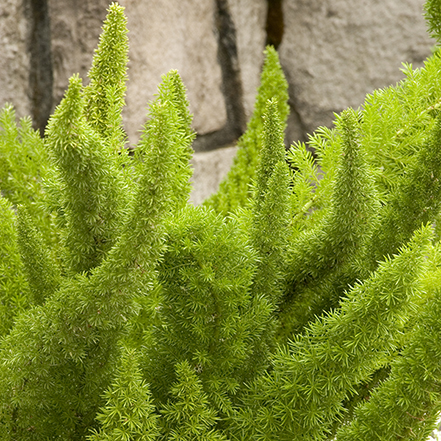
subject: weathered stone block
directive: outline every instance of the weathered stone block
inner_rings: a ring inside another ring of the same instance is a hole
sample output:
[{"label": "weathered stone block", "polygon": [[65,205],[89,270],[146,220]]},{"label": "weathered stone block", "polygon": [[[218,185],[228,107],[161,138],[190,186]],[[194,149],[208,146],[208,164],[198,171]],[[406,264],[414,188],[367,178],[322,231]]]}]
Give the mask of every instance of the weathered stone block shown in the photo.
[{"label": "weathered stone block", "polygon": [[122,0],[121,4],[126,7],[128,21],[130,44],[129,80],[127,94],[127,107],[124,113],[124,124],[131,140],[137,139],[139,129],[145,120],[147,102],[152,99],[162,75],[171,69],[178,70],[186,86],[191,110],[194,114],[193,127],[200,134],[217,131],[226,124],[225,102],[221,90],[222,81],[221,70],[217,60],[217,44],[214,26],[214,1],[200,0],[181,0],[177,2],[166,0]]},{"label": "weathered stone block", "polygon": [[208,152],[195,153],[191,162],[194,170],[192,181],[193,181],[193,190],[189,199],[196,205],[201,204],[207,197],[216,192],[221,181],[227,174],[233,162],[233,159],[237,151],[237,147],[227,147]]},{"label": "weathered stone block", "polygon": [[29,47],[30,30],[29,25],[29,8],[26,1],[22,0],[2,0],[0,3],[0,47],[1,51],[0,64],[0,107],[3,107],[6,102],[13,104],[19,117],[27,116],[31,114],[31,106],[29,84],[30,58]]},{"label": "weathered stone block", "polygon": [[238,59],[242,89],[243,103],[246,119],[250,118],[252,113],[257,89],[259,85],[260,75],[264,58],[263,52],[265,48],[266,34],[265,29],[267,10],[267,0],[229,0],[229,5],[236,31],[236,40],[238,55]]},{"label": "weathered stone block", "polygon": [[334,112],[339,112],[349,106],[356,108],[362,104],[366,94],[377,88],[382,88],[395,83],[403,77],[400,71],[402,62],[410,62],[415,67],[421,66],[424,60],[430,53],[430,48],[435,43],[428,38],[423,14],[424,0],[349,1],[345,0],[297,0],[284,2],[285,33],[279,52],[290,86],[291,126],[298,126],[292,132],[300,135],[312,132],[318,125],[331,125]]},{"label": "weathered stone block", "polygon": [[102,24],[109,4],[109,0],[78,0],[74,1],[64,0],[49,0],[49,11],[51,26],[51,39],[52,59],[54,83],[53,90],[54,104],[58,104],[62,98],[67,87],[69,78],[75,73],[79,73],[84,83],[88,84],[87,74],[91,66],[94,50],[97,46]]}]

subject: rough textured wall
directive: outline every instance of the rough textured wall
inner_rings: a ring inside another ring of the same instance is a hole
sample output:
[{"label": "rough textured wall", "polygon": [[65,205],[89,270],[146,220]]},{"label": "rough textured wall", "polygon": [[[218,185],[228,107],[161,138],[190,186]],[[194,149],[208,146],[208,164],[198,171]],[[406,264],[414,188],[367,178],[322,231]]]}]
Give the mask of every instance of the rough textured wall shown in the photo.
[{"label": "rough textured wall", "polygon": [[285,0],[283,4],[285,27],[283,39],[279,49],[281,62],[287,75],[290,87],[291,123],[291,139],[301,138],[306,133],[310,133],[320,125],[331,125],[334,112],[339,112],[348,107],[358,107],[364,100],[365,95],[375,89],[384,87],[395,83],[404,77],[400,71],[402,61],[412,63],[414,67],[420,67],[430,53],[430,48],[434,44],[427,35],[425,21],[422,15],[424,0]]},{"label": "rough textured wall", "polygon": [[54,99],[54,105],[60,102],[67,87],[69,78],[75,73],[79,73],[85,83],[87,83],[87,72],[89,71],[94,50],[97,46],[102,24],[106,14],[106,10],[109,4],[109,0],[49,0],[49,15],[51,30],[51,46],[53,75],[54,79],[52,92]]},{"label": "rough textured wall", "polygon": [[1,0],[0,6],[0,106],[3,106],[6,101],[15,105],[17,113],[21,116],[31,115],[31,99],[29,87],[30,55],[30,32],[29,21],[30,9],[27,0]]},{"label": "rough textured wall", "polygon": [[129,60],[129,78],[127,94],[127,107],[124,115],[125,127],[131,139],[136,139],[138,130],[145,121],[145,109],[148,102],[152,99],[162,75],[172,69],[178,70],[187,88],[191,111],[194,115],[193,126],[200,135],[220,130],[226,123],[226,108],[222,90],[222,74],[217,59],[217,40],[214,31],[215,6],[214,2],[203,0],[181,0],[175,3],[168,0],[121,0],[121,4],[125,6],[128,22],[130,43]]},{"label": "rough textured wall", "polygon": [[[282,63],[290,85],[290,114],[287,141],[302,140],[319,125],[331,125],[334,114],[348,106],[357,107],[363,102],[365,94],[376,88],[389,86],[402,78],[401,62],[411,62],[417,68],[429,54],[433,43],[427,36],[422,11],[424,0],[121,0],[128,17],[130,48],[129,78],[124,123],[132,145],[138,139],[140,126],[145,122],[147,102],[152,99],[161,75],[174,68],[179,70],[187,87],[195,128],[199,134],[193,146],[198,153],[233,144],[243,131],[251,113],[263,58],[263,51],[267,40],[277,44]],[[61,98],[72,74],[78,71],[87,84],[87,74],[109,0],[1,0],[0,5],[0,102],[13,102],[19,116],[32,115],[36,127],[43,128],[48,115]],[[225,149],[212,153],[205,153],[194,161],[196,194],[203,195],[214,190],[221,175],[231,160],[231,150]]]},{"label": "rough textured wall", "polygon": [[267,0],[229,0],[231,14],[236,32],[236,37],[240,80],[242,89],[242,95],[244,111],[247,120],[250,118],[253,110],[255,94],[256,90],[259,85],[259,80],[261,68],[264,59],[263,52],[266,41],[266,33],[265,31],[268,7]]},{"label": "rough textured wall", "polygon": [[233,162],[237,149],[234,145],[206,152],[200,152],[195,154],[191,162],[194,170],[193,179],[193,190],[189,199],[196,205],[201,203],[208,197],[215,192],[220,182],[221,178],[227,174]]}]

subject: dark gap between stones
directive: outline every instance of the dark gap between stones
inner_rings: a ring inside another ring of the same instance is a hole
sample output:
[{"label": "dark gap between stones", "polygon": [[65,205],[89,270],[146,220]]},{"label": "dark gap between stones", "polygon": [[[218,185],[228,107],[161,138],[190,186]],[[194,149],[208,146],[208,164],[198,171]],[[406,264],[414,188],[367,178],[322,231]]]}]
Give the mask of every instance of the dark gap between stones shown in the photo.
[{"label": "dark gap between stones", "polygon": [[30,0],[30,18],[31,30],[29,46],[30,58],[30,73],[29,78],[31,105],[31,110],[34,129],[39,130],[42,137],[52,110],[52,99],[53,79],[51,49],[51,40],[50,21],[48,4],[47,0]]},{"label": "dark gap between stones", "polygon": [[217,57],[221,68],[222,76],[222,90],[225,100],[227,115],[227,123],[223,128],[215,132],[198,136],[193,143],[193,147],[196,152],[213,150],[226,145],[233,143],[239,138],[246,128],[246,121],[243,103],[243,95],[237,49],[236,36],[236,31],[227,0],[216,0],[215,24],[217,33],[218,43],[218,50]]}]

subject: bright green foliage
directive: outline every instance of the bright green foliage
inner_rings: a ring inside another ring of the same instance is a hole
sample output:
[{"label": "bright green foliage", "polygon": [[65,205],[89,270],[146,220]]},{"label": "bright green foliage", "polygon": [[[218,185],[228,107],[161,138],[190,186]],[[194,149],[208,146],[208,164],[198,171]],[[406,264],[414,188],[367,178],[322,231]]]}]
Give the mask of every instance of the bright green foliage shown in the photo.
[{"label": "bright green foliage", "polygon": [[221,183],[218,192],[205,201],[205,205],[213,208],[219,213],[225,216],[241,207],[248,207],[248,198],[252,196],[251,185],[256,177],[260,151],[262,145],[263,117],[268,99],[274,98],[278,104],[278,110],[281,123],[284,131],[289,111],[288,100],[288,86],[279,62],[277,53],[273,47],[267,46],[265,53],[265,60],[261,77],[261,82],[258,90],[253,114],[247,126],[247,130],[238,141],[238,151],[232,167],[227,176]]},{"label": "bright green foliage", "polygon": [[388,203],[380,213],[380,220],[372,238],[369,250],[373,265],[387,253],[393,253],[400,245],[408,240],[414,230],[420,225],[435,220],[440,208],[441,184],[441,112],[436,117],[435,122],[430,135],[416,155],[414,162],[407,167],[406,174],[396,180],[396,188],[391,191]]},{"label": "bright green foliage", "polygon": [[51,225],[51,215],[43,210],[42,203],[44,198],[43,179],[47,178],[48,170],[50,164],[48,154],[38,133],[32,129],[32,121],[28,118],[22,118],[17,126],[15,111],[11,105],[7,105],[0,113],[0,188],[3,196],[7,198],[12,204],[26,206],[47,241],[52,240]]},{"label": "bright green foliage", "polygon": [[[190,180],[192,173],[189,164],[192,155],[191,142],[194,137],[194,133],[190,126],[192,118],[188,109],[188,104],[185,94],[185,88],[177,71],[171,71],[162,77],[157,97],[151,107],[165,105],[169,111],[170,120],[173,120],[173,127],[168,134],[168,140],[171,144],[170,148],[173,154],[174,179],[170,180],[171,189],[168,195],[170,205],[173,211],[177,211],[187,205],[191,187]],[[143,291],[137,299],[140,307],[140,314],[133,321],[130,326],[130,336],[127,340],[127,344],[137,347],[142,346],[145,340],[150,338],[152,330],[152,324],[155,318],[159,300],[158,295],[158,286],[147,297]],[[134,165],[136,180],[140,179],[146,158],[149,151],[148,145],[150,136],[147,131],[140,141],[135,152]]]},{"label": "bright green foliage", "polygon": [[[351,424],[341,428],[336,436],[338,441],[352,440],[369,441],[376,439],[387,440],[405,439],[414,440],[426,440],[435,427],[441,407],[441,394],[439,388],[441,377],[441,371],[439,362],[441,355],[441,328],[439,319],[441,312],[441,292],[438,285],[435,291],[430,293],[432,297],[424,306],[415,328],[406,347],[398,358],[393,362],[390,377],[376,390],[372,394],[367,403],[358,407],[355,412],[355,419]],[[440,275],[439,268],[435,276],[439,280]]]},{"label": "bright green foliage", "polygon": [[142,379],[135,352],[129,350],[124,352],[121,358],[121,364],[117,371],[115,380],[110,387],[104,394],[106,404],[97,417],[102,429],[87,438],[91,441],[154,441],[159,437],[158,419],[148,386]]},{"label": "bright green foliage", "polygon": [[[151,288],[156,264],[162,252],[164,231],[161,221],[171,208],[171,192],[176,176],[173,165],[179,159],[174,150],[175,144],[169,135],[177,126],[173,102],[156,103],[151,106],[150,118],[139,146],[145,154],[137,183],[126,190],[135,189],[126,212],[117,210],[112,214],[103,202],[112,203],[124,187],[117,180],[120,175],[112,172],[115,162],[108,158],[113,152],[100,148],[101,140],[81,117],[81,82],[74,77],[66,97],[58,109],[49,129],[49,143],[58,156],[56,162],[61,183],[61,192],[66,199],[66,228],[68,232],[78,228],[77,240],[87,242],[89,236],[83,234],[80,223],[75,224],[75,214],[100,226],[105,233],[120,223],[120,233],[113,243],[102,248],[102,260],[85,265],[90,272],[70,276],[71,272],[84,270],[71,265],[69,276],[62,281],[60,289],[42,306],[32,309],[18,320],[15,328],[2,344],[2,367],[0,385],[2,399],[0,420],[5,439],[41,439],[45,438],[80,439],[94,426],[96,410],[103,404],[101,394],[108,385],[118,350],[118,339],[126,322],[137,310],[133,301],[141,289],[145,296]],[[81,199],[75,199],[73,187],[82,185],[91,191],[86,192],[90,197],[87,210]],[[104,215],[90,218],[88,210],[94,210],[94,204]],[[73,248],[66,254],[65,263],[72,264]],[[71,167],[77,174],[69,173],[67,157],[72,160]],[[81,247],[74,256],[79,259],[84,258]],[[100,198],[98,191],[106,193],[107,197]],[[99,247],[101,242],[93,240],[92,245]],[[110,179],[116,184],[107,187]]]},{"label": "bright green foliage", "polygon": [[9,432],[18,434],[19,439],[45,438],[49,436],[67,439],[79,439],[94,425],[93,420],[98,406],[102,405],[101,393],[108,384],[117,352],[117,340],[122,331],[123,324],[137,311],[133,302],[140,288],[146,293],[150,289],[154,276],[155,266],[162,250],[163,232],[161,221],[170,208],[170,190],[174,175],[172,167],[174,160],[173,144],[167,134],[174,130],[173,107],[170,103],[158,104],[151,107],[151,117],[140,145],[145,151],[144,169],[119,239],[101,264],[91,272],[90,277],[83,274],[64,280],[60,290],[41,307],[33,309],[21,318],[2,346],[1,396],[10,400],[13,404],[3,401],[3,417]]},{"label": "bright green foliage", "polygon": [[286,271],[285,261],[288,242],[289,230],[290,201],[289,194],[289,173],[288,166],[285,160],[285,149],[283,139],[283,129],[278,115],[277,102],[272,100],[268,102],[264,118],[263,142],[254,195],[251,211],[250,238],[253,247],[257,253],[258,258],[256,266],[256,271],[251,289],[253,302],[263,304],[262,299],[266,303],[264,308],[256,307],[260,320],[255,320],[256,326],[259,321],[266,326],[261,335],[255,334],[256,338],[249,350],[249,364],[254,367],[254,372],[250,377],[254,377],[263,366],[267,367],[269,354],[274,348],[274,334],[276,326],[272,316],[280,300],[285,283],[284,278]]},{"label": "bright green foliage", "polygon": [[377,205],[372,175],[366,162],[366,156],[359,142],[359,127],[356,113],[350,109],[343,112],[337,120],[337,125],[341,138],[341,148],[332,188],[329,207],[321,222],[314,228],[303,231],[293,240],[289,256],[288,279],[289,283],[281,309],[281,328],[280,332],[282,340],[301,330],[304,325],[315,315],[336,306],[345,289],[362,275],[363,270],[364,246],[372,231],[373,218]]},{"label": "bright green foliage", "polygon": [[127,19],[124,14],[124,8],[117,3],[111,3],[104,24],[98,47],[95,51],[92,66],[88,74],[91,83],[83,90],[84,100],[84,114],[87,121],[103,142],[103,147],[116,154],[112,155],[111,159],[124,177],[126,187],[132,184],[131,175],[132,169],[125,144],[127,140],[122,124],[122,110],[125,105],[128,55]]},{"label": "bright green foliage", "polygon": [[261,157],[257,173],[256,181],[255,210],[259,211],[265,199],[266,194],[268,190],[268,182],[272,174],[277,163],[281,162],[285,162],[285,151],[283,141],[283,128],[278,114],[277,101],[273,100],[268,101],[265,112],[263,116],[264,125],[262,135],[263,139],[261,153]]},{"label": "bright green foliage", "polygon": [[263,143],[260,163],[257,172],[256,187],[252,210],[252,217],[251,238],[253,245],[259,256],[257,267],[257,273],[254,279],[253,296],[266,296],[273,306],[277,305],[281,291],[280,283],[285,271],[284,262],[288,236],[289,212],[289,173],[288,166],[285,160],[285,149],[283,139],[283,128],[278,115],[277,102],[271,99],[268,103],[266,112],[264,116]]},{"label": "bright green foliage", "polygon": [[171,394],[173,401],[165,405],[161,411],[164,416],[164,429],[165,435],[164,440],[170,441],[174,440],[179,441],[192,441],[197,439],[207,441],[226,441],[225,437],[212,428],[217,419],[215,411],[210,408],[208,400],[202,389],[202,386],[195,372],[186,361],[176,365],[176,374],[177,380],[171,388]]},{"label": "bright green foliage", "polygon": [[409,247],[404,248],[398,256],[382,264],[377,272],[363,284],[356,285],[347,295],[338,311],[324,316],[310,325],[305,334],[291,342],[288,347],[275,353],[273,371],[256,381],[239,414],[237,425],[243,425],[244,435],[238,439],[270,440],[275,438],[280,441],[298,439],[309,440],[324,439],[334,420],[343,412],[342,401],[352,393],[354,385],[366,378],[385,363],[388,353],[396,348],[398,337],[420,284],[419,279],[425,268],[425,258],[431,233],[427,227],[416,234]]},{"label": "bright green foliage", "polygon": [[[441,148],[441,56],[436,52],[419,71],[405,66],[405,80],[393,87],[371,93],[360,110],[346,110],[336,117],[336,127],[317,129],[306,144],[296,143],[285,153],[284,130],[288,110],[286,84],[275,50],[268,47],[254,114],[241,140],[234,166],[219,190],[202,208],[189,204],[193,131],[184,86],[176,70],[163,76],[134,156],[127,155],[121,116],[124,101],[127,55],[127,31],[122,7],[111,4],[86,89],[77,75],[72,77],[66,95],[49,122],[43,142],[32,129],[29,119],[16,124],[13,109],[8,105],[0,114],[0,439],[5,441],[192,440],[351,440],[426,439],[441,411],[440,381],[441,279]],[[433,0],[425,3],[432,33],[437,33],[439,8]]]},{"label": "bright green foliage", "polygon": [[[189,166],[189,162],[192,157],[192,151],[191,144],[195,136],[195,134],[191,127],[192,117],[188,108],[188,102],[186,98],[186,91],[181,79],[177,71],[172,70],[167,74],[162,77],[162,82],[158,89],[157,102],[173,104],[174,118],[177,122],[176,129],[169,135],[173,137],[174,149],[177,160],[174,165],[177,178],[173,183],[178,186],[172,188],[171,196],[173,199],[173,205],[175,209],[182,208],[187,204],[191,189],[191,185],[190,180],[192,175],[192,171]],[[136,154],[138,161],[142,161],[142,151],[137,148]]]},{"label": "bright green foliage", "polygon": [[47,145],[52,150],[58,170],[63,199],[63,207],[67,224],[64,239],[67,255],[66,262],[69,270],[74,273],[88,271],[97,266],[108,251],[112,247],[119,232],[119,225],[122,214],[122,205],[124,201],[121,196],[122,179],[117,180],[120,174],[99,135],[88,125],[83,115],[82,82],[75,76],[70,79],[70,85],[65,97],[50,120],[47,129]]},{"label": "bright green foliage", "polygon": [[438,0],[427,0],[424,7],[426,19],[428,24],[428,28],[429,32],[433,38],[436,38],[439,42],[441,39],[441,2]]},{"label": "bright green foliage", "polygon": [[29,289],[25,275],[17,243],[17,234],[15,226],[16,223],[13,208],[9,201],[0,195],[0,336],[4,336],[8,332],[12,325],[15,316],[27,308],[30,302],[29,295]]},{"label": "bright green foliage", "polygon": [[125,104],[124,99],[126,88],[125,84],[128,59],[127,19],[124,15],[124,8],[113,2],[109,8],[107,17],[104,23],[99,45],[95,52],[92,67],[89,73],[90,83],[85,89],[84,93],[86,102],[85,113],[87,119],[91,126],[105,139],[109,141],[109,147],[118,151],[121,147],[119,143],[123,142],[125,136],[121,126],[121,110]]},{"label": "bright green foliage", "polygon": [[[329,201],[329,191],[331,186],[327,185],[321,186],[322,181],[327,179],[328,175],[321,175],[313,155],[304,143],[297,143],[292,145],[287,154],[287,161],[290,166],[291,172],[290,184],[292,191],[291,195],[292,215],[292,219],[289,231],[290,237],[295,237],[303,230],[317,224],[317,216],[320,220],[326,210],[319,210],[321,203],[321,199],[326,205]],[[320,194],[323,188],[328,194],[324,197]],[[311,211],[312,206],[316,209]],[[326,130],[324,127],[320,129]]]},{"label": "bright green foliage", "polygon": [[37,230],[29,214],[24,206],[18,207],[18,243],[28,284],[32,295],[32,303],[36,305],[43,303],[45,299],[52,295],[59,286],[61,279],[60,273],[52,259],[41,236]]},{"label": "bright green foliage", "polygon": [[159,268],[159,277],[162,289],[159,315],[162,325],[154,330],[155,344],[149,356],[148,379],[152,386],[152,391],[159,399],[164,400],[174,379],[174,366],[185,359],[198,373],[210,401],[220,410],[225,412],[231,408],[230,400],[236,393],[249,367],[245,362],[251,338],[260,336],[259,330],[262,326],[260,315],[265,308],[265,300],[251,301],[250,287],[254,273],[255,256],[234,219],[227,223],[211,210],[189,206],[168,222],[167,251]]}]

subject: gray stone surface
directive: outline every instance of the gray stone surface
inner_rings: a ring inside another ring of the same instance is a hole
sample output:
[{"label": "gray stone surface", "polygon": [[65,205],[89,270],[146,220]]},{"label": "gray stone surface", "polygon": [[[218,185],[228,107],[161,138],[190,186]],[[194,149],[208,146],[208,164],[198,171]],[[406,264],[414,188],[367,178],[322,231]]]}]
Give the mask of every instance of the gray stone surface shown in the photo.
[{"label": "gray stone surface", "polygon": [[374,1],[358,0],[354,1],[342,0],[284,0],[285,33],[279,52],[290,86],[290,104],[293,110],[291,116],[291,138],[313,131],[318,125],[331,125],[333,118],[333,112],[339,112],[348,106],[357,107],[363,103],[365,95],[377,88],[382,88],[395,83],[404,76],[400,71],[402,61],[412,63],[414,67],[421,66],[424,60],[430,53],[430,48],[434,43],[427,35],[425,22],[422,14],[423,0],[390,0]]},{"label": "gray stone surface", "polygon": [[31,111],[31,105],[29,93],[29,76],[30,64],[29,43],[30,29],[28,25],[29,11],[26,6],[27,2],[23,0],[0,0],[0,7],[0,108],[2,108],[6,102],[13,104],[16,110],[17,116],[21,117],[30,115]]},{"label": "gray stone surface", "polygon": [[202,203],[207,197],[216,192],[220,183],[229,170],[233,162],[237,149],[235,146],[231,146],[208,152],[195,153],[192,160],[192,164],[194,171],[192,180],[193,182],[193,190],[190,197],[190,201],[197,205]]},{"label": "gray stone surface", "polygon": [[247,121],[251,116],[253,110],[256,91],[259,85],[261,69],[263,64],[264,56],[263,52],[265,47],[266,35],[265,28],[267,9],[267,0],[229,0],[229,5],[236,31],[236,39],[239,65],[243,97],[243,103]]},{"label": "gray stone surface", "polygon": [[[167,0],[121,0],[120,4],[125,7],[128,23],[130,44],[129,55],[129,80],[127,86],[127,106],[124,110],[124,122],[131,144],[135,143],[139,137],[139,132],[146,119],[148,102],[153,99],[162,75],[172,69],[178,69],[187,88],[191,110],[194,114],[193,127],[199,134],[217,131],[226,124],[225,102],[221,90],[222,81],[220,67],[217,61],[217,43],[214,28],[214,1],[198,0],[182,0],[178,2]],[[87,73],[91,65],[93,52],[97,45],[102,23],[109,3],[109,0],[80,0],[73,2],[66,0],[49,0],[52,32],[52,47],[54,75],[54,103],[59,102],[67,86],[69,77],[78,71],[87,85]]]},{"label": "gray stone surface", "polygon": [[222,80],[220,67],[217,61],[217,44],[214,28],[214,0],[123,0],[119,3],[125,6],[128,19],[130,46],[129,80],[127,94],[127,107],[124,113],[125,126],[131,140],[136,140],[138,132],[145,120],[147,102],[152,99],[162,75],[172,69],[178,70],[187,88],[190,109],[194,115],[193,127],[200,134],[211,132],[221,129],[226,124],[226,113],[224,97],[221,91]]},{"label": "gray stone surface", "polygon": [[55,106],[61,100],[68,85],[68,79],[75,73],[79,73],[84,83],[88,85],[87,74],[91,66],[94,50],[97,46],[102,24],[109,4],[109,0],[49,0],[49,10],[51,26],[51,39],[53,74],[53,93]]},{"label": "gray stone surface", "polygon": [[[145,121],[147,104],[153,97],[162,74],[173,68],[178,69],[187,87],[191,110],[194,114],[194,127],[205,143],[201,150],[220,146],[231,122],[232,97],[225,92],[227,84],[235,84],[239,72],[241,89],[234,98],[243,107],[247,120],[251,114],[263,59],[267,0],[121,0],[128,17],[130,48],[129,78],[124,122],[132,144],[137,140],[142,125]],[[433,42],[428,38],[422,12],[423,0],[284,0],[284,36],[279,50],[282,63],[289,81],[291,111],[287,140],[303,139],[319,125],[331,125],[334,114],[349,106],[358,107],[364,100],[365,95],[374,89],[392,84],[402,78],[401,61],[407,61],[418,67],[429,54]],[[59,102],[73,73],[79,72],[87,84],[87,75],[110,0],[48,0],[51,38],[53,85],[46,93],[53,94],[53,106]],[[35,57],[30,39],[35,18],[31,13],[29,0],[1,0],[0,5],[0,104],[11,100],[20,116],[32,114],[35,119],[36,99],[40,98],[30,87],[30,72],[36,70],[31,65]],[[232,61],[233,70],[219,64],[220,42],[226,41],[216,20],[221,5],[227,4],[235,29],[232,34],[237,50],[237,60]]]}]

